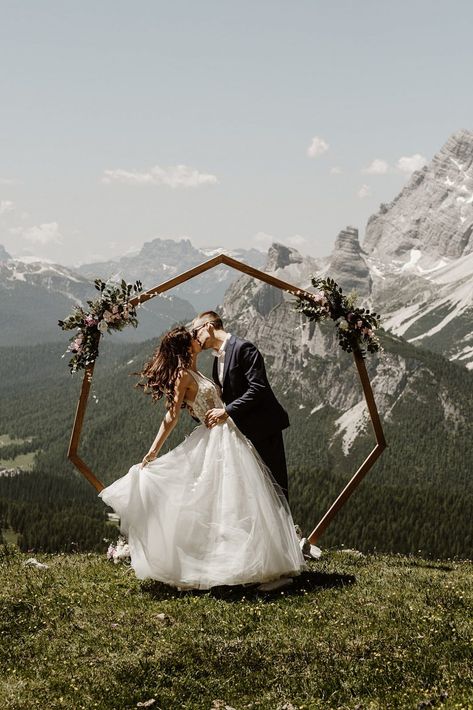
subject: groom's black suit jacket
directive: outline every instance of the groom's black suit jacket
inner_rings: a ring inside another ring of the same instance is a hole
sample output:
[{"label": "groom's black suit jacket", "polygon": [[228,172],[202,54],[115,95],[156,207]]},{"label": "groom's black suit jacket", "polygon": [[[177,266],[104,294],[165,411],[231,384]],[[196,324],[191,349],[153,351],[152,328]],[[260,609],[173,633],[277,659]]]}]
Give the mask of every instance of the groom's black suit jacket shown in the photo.
[{"label": "groom's black suit jacket", "polygon": [[226,410],[242,433],[252,441],[260,441],[290,426],[287,413],[277,399],[268,381],[262,356],[258,349],[250,342],[232,335],[227,344],[224,364],[223,383],[220,383],[218,376],[218,362],[216,357],[213,367],[213,378],[216,383],[222,386],[222,394]]}]

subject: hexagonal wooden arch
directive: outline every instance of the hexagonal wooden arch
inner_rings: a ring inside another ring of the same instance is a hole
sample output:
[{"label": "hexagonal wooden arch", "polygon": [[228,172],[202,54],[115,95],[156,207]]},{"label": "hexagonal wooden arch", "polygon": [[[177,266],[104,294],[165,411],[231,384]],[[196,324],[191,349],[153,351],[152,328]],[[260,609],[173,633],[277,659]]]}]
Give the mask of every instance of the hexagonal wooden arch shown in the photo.
[{"label": "hexagonal wooden arch", "polygon": [[[363,357],[359,351],[354,351],[353,356],[363,389],[376,440],[376,445],[310,534],[309,539],[312,544],[316,543],[329,524],[357,487],[386,447],[386,443],[380,419]],[[295,295],[301,295],[300,288],[270,275],[223,254],[221,254],[143,293],[139,294],[129,301],[134,305],[144,302],[185,282],[202,273],[222,264]],[[81,392],[75,416],[68,452],[68,457],[75,466],[95,488],[99,493],[104,486],[78,454],[78,448],[94,367],[93,363],[85,371]],[[310,299],[311,292],[306,292]]]}]

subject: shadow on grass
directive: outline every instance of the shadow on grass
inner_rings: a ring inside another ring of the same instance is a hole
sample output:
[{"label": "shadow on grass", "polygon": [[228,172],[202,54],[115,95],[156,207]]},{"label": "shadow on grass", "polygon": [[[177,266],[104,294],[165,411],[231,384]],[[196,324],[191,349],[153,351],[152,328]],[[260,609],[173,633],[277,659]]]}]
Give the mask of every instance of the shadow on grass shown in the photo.
[{"label": "shadow on grass", "polygon": [[146,580],[141,583],[141,590],[153,598],[160,600],[167,599],[176,599],[186,596],[206,596],[230,602],[265,600],[272,600],[276,597],[287,596],[294,596],[320,592],[324,589],[350,586],[356,582],[356,577],[353,575],[307,571],[293,578],[293,582],[288,586],[269,592],[258,591],[258,584],[246,586],[241,585],[233,586],[224,586],[214,587],[209,590],[186,590],[180,591],[163,583],[153,580]]}]

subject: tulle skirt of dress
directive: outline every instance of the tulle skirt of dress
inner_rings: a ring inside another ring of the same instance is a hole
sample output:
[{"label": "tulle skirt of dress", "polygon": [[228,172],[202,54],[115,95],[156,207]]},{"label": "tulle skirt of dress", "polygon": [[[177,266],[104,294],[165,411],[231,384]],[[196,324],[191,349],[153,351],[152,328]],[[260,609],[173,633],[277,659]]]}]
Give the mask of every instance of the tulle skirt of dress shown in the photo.
[{"label": "tulle skirt of dress", "polygon": [[132,566],[139,579],[153,578],[177,587],[207,589],[216,586],[268,581],[284,575],[299,574],[305,564],[287,502],[252,446],[231,421],[209,429],[201,424],[178,446],[143,468],[138,464],[132,466],[126,475],[112,483],[97,495],[120,516],[120,529],[128,538]]}]

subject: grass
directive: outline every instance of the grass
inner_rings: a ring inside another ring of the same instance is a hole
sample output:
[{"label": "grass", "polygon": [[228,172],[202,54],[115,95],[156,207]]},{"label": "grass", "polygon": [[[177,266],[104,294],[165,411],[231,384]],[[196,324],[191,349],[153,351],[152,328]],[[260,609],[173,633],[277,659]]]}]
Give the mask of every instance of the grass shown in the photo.
[{"label": "grass", "polygon": [[473,708],[473,577],[471,561],[428,561],[420,558],[396,556],[360,556],[353,552],[327,552],[321,560],[312,562],[310,571],[296,580],[291,591],[263,595],[252,588],[217,589],[211,592],[180,593],[151,580],[141,581],[123,564],[115,565],[98,554],[36,555],[49,569],[24,567],[27,555],[8,545],[1,556],[0,621],[0,707],[4,710],[55,708],[129,710],[149,701],[152,710],[209,710],[227,704],[237,710],[319,709]]},{"label": "grass", "polygon": [[24,471],[29,471],[33,469],[35,458],[37,452],[27,452],[29,453],[19,454],[15,457],[10,459],[4,459],[0,458],[0,467],[7,468],[18,468]]},{"label": "grass", "polygon": [[[21,453],[12,458],[3,458],[0,456],[0,468],[18,468],[24,471],[28,471],[32,470],[35,462],[35,457],[38,451],[32,451],[34,452]],[[19,445],[32,442],[32,437],[23,438],[13,438],[8,434],[0,434],[0,454],[2,447],[7,447],[13,445]]]},{"label": "grass", "polygon": [[0,434],[0,447],[2,446],[21,444],[26,442],[30,443],[32,440],[32,436],[24,439],[18,438],[13,438],[8,434]]},{"label": "grass", "polygon": [[15,545],[18,543],[19,533],[15,532],[11,527],[0,529],[1,534],[3,538],[8,545]]}]

